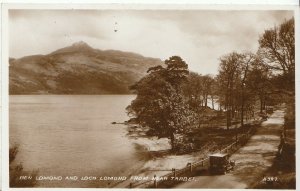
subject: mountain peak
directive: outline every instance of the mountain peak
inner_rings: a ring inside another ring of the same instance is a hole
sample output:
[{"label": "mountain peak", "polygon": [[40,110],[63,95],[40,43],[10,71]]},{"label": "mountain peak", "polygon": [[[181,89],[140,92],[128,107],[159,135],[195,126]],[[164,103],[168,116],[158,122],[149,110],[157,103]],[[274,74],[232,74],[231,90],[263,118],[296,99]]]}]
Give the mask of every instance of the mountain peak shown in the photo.
[{"label": "mountain peak", "polygon": [[79,41],[72,44],[73,47],[89,47],[90,49],[90,47],[86,42],[82,41]]},{"label": "mountain peak", "polygon": [[87,52],[95,50],[85,42],[83,41],[79,41],[72,44],[73,45],[63,48],[59,49],[51,53],[52,55],[55,54],[61,53],[78,52]]}]

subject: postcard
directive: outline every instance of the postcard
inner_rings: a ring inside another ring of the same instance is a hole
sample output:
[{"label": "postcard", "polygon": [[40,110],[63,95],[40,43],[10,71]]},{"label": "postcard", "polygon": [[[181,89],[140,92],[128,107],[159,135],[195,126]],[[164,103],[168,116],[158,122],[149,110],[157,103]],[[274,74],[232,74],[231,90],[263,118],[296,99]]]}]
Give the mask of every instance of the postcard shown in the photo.
[{"label": "postcard", "polygon": [[2,67],[7,74],[3,88],[8,97],[6,123],[8,129],[2,131],[8,135],[3,170],[7,172],[6,186],[12,189],[25,188],[31,189],[56,188],[122,188],[245,189],[296,189],[295,82],[295,7],[264,7],[206,6],[154,5],[132,6],[116,4],[91,6],[87,5],[30,5],[8,6],[6,18],[7,50],[7,61]]}]

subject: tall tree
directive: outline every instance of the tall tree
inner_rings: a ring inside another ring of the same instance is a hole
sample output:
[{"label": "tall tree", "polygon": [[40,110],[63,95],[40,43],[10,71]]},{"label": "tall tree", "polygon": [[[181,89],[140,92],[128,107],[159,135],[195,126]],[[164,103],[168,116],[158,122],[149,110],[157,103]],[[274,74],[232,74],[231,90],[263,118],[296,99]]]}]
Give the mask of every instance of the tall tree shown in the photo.
[{"label": "tall tree", "polygon": [[212,77],[212,81],[210,95],[212,105],[212,109],[215,109],[216,96],[218,91],[217,80],[216,82],[217,78],[216,77]]},{"label": "tall tree", "polygon": [[265,108],[266,104],[266,102],[269,96],[272,89],[271,77],[270,73],[270,69],[265,65],[263,63],[259,58],[260,57],[256,57],[249,71],[246,83],[249,90],[256,95],[260,103],[260,112],[262,113]]},{"label": "tall tree", "polygon": [[231,126],[232,118],[235,111],[235,102],[234,98],[237,97],[236,94],[236,82],[239,78],[240,72],[240,64],[242,56],[239,54],[235,52],[234,52],[221,57],[220,60],[219,73],[217,77],[220,88],[224,90],[220,93],[220,97],[224,96],[224,99],[220,99],[224,101],[225,102],[221,105],[224,105],[224,109],[226,110],[227,126],[227,130]]},{"label": "tall tree", "polygon": [[148,75],[143,78],[132,87],[137,93],[137,96],[127,108],[129,115],[134,116],[139,124],[149,128],[149,133],[160,138],[166,137],[170,139],[172,150],[176,150],[175,134],[187,132],[194,120],[194,115],[186,103],[183,95],[181,86],[183,81],[187,80],[188,70],[187,64],[178,56],[173,56],[168,59],[165,62],[166,67],[159,66],[153,67],[148,70]]},{"label": "tall tree", "polygon": [[183,85],[183,91],[184,95],[187,99],[190,106],[194,111],[198,113],[202,102],[202,75],[199,74],[194,72],[190,72],[188,76],[187,80]]},{"label": "tall tree", "polygon": [[244,116],[245,106],[247,102],[248,100],[249,102],[249,95],[247,95],[247,86],[246,88],[248,75],[251,65],[255,60],[256,56],[254,54],[250,53],[246,53],[240,56],[242,57],[241,59],[240,66],[241,64],[240,71],[240,78],[241,94],[240,99],[241,97],[241,104],[240,102],[241,107],[240,111],[241,115],[241,125],[243,128],[244,124]]},{"label": "tall tree", "polygon": [[208,100],[208,96],[210,96],[212,92],[213,78],[213,77],[209,75],[204,75],[206,76],[202,76],[202,83],[201,81],[202,87],[202,95],[204,103],[204,106],[207,107]]},{"label": "tall tree", "polygon": [[266,30],[259,40],[259,44],[260,46],[258,52],[261,57],[268,67],[275,71],[280,72],[287,83],[285,89],[289,91],[294,91],[295,75],[295,37],[294,18],[286,21],[282,23],[279,27],[275,26],[274,28]]}]

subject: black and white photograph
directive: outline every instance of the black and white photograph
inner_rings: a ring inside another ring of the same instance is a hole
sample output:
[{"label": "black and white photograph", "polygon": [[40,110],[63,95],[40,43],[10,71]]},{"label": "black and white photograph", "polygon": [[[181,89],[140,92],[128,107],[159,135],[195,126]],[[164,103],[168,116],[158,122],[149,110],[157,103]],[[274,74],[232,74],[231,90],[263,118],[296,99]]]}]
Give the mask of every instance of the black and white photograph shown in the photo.
[{"label": "black and white photograph", "polygon": [[295,78],[295,10],[290,8],[274,9],[235,9],[230,7],[223,9],[175,7],[146,8],[118,7],[103,8],[99,7],[91,9],[36,9],[8,9],[8,74],[9,154],[9,188],[118,188],[247,189],[296,189]]}]

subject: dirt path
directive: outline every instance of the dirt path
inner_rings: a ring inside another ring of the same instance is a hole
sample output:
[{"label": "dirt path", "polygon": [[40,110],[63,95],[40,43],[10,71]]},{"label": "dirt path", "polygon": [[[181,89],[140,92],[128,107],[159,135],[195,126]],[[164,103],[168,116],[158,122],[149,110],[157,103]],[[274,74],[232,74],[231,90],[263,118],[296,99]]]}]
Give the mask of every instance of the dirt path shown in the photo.
[{"label": "dirt path", "polygon": [[236,160],[236,165],[235,170],[225,175],[209,176],[211,175],[197,176],[195,179],[196,181],[182,183],[176,186],[176,188],[244,188],[248,188],[249,186],[257,181],[261,181],[260,177],[264,175],[264,173],[272,164],[277,152],[280,141],[280,134],[284,120],[284,112],[281,110],[277,110],[272,114],[268,120],[262,123],[261,127],[258,128],[256,134],[251,137],[247,144],[231,156],[230,160]]}]

